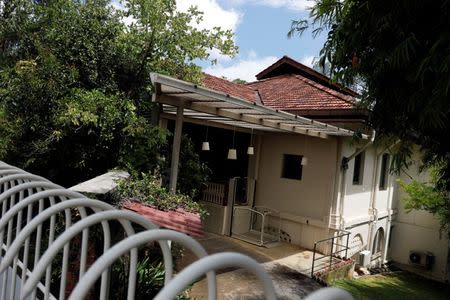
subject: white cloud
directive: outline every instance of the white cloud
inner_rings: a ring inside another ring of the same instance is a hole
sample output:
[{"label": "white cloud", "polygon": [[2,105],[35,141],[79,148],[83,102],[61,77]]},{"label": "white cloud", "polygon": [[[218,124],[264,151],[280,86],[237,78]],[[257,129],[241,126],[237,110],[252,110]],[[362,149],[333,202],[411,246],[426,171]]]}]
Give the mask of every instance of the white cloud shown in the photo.
[{"label": "white cloud", "polygon": [[313,6],[313,4],[311,0],[230,0],[236,4],[242,4],[240,5],[247,3],[257,5],[273,7],[277,8],[284,7],[293,10],[299,11],[303,11],[307,9],[312,6]]},{"label": "white cloud", "polygon": [[209,60],[216,60],[219,62],[227,62],[232,60],[233,58],[227,55],[222,54],[217,48],[214,48],[210,50],[208,48],[208,52],[210,55]]},{"label": "white cloud", "polygon": [[305,56],[300,59],[300,61],[301,63],[307,66],[312,68],[315,62],[316,58],[315,56]]},{"label": "white cloud", "polygon": [[239,12],[233,9],[226,10],[218,4],[217,0],[177,0],[177,9],[180,11],[186,11],[192,6],[197,6],[198,10],[203,12],[203,20],[198,27],[202,29],[210,29],[217,26],[223,29],[229,29],[235,31],[242,18],[242,13]]},{"label": "white cloud", "polygon": [[[235,32],[237,27],[242,20],[243,14],[233,9],[227,10],[220,6],[217,0],[177,0],[177,10],[182,11],[187,11],[192,6],[196,6],[199,11],[203,12],[203,19],[200,24],[195,24],[193,25],[200,29],[211,29],[214,27],[220,27],[223,29]],[[221,54],[219,50],[215,48],[209,51],[210,55],[210,59],[215,59],[219,62],[226,62],[232,60],[229,56]]]},{"label": "white cloud", "polygon": [[[216,0],[177,0],[177,11],[187,11],[192,6],[197,6],[198,10],[204,13],[202,22],[194,25],[200,29],[211,29],[214,27],[220,27],[223,29],[235,31],[242,18],[242,13],[232,9],[227,10],[221,7]],[[119,10],[124,10],[124,4],[119,0],[112,0],[110,5]],[[131,17],[127,17],[122,20],[127,26],[136,20]]]},{"label": "white cloud", "polygon": [[257,74],[278,60],[278,58],[274,56],[259,57],[254,51],[250,51],[250,52],[245,59],[240,59],[231,65],[225,66],[219,63],[219,64],[203,69],[206,73],[220,77],[224,76],[225,77],[230,80],[233,80],[239,78],[250,82],[256,80],[255,75]]}]

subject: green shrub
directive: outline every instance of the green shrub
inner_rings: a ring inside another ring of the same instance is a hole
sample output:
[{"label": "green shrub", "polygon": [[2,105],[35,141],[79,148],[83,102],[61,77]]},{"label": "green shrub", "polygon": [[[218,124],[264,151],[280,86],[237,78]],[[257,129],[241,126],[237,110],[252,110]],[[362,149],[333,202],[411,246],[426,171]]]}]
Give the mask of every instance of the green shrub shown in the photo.
[{"label": "green shrub", "polygon": [[149,173],[142,173],[119,181],[116,194],[120,201],[127,200],[135,200],[164,211],[182,209],[188,212],[199,213],[202,217],[206,215],[206,210],[198,203],[192,200],[192,198],[182,194],[172,194],[165,188],[161,186],[160,181],[157,177]]},{"label": "green shrub", "polygon": [[[158,250],[158,247],[152,246],[139,250],[139,259],[136,268],[137,278],[135,294],[135,299],[140,300],[151,299],[157,295],[160,290],[164,287],[165,273],[161,254]],[[117,261],[115,263],[112,268],[110,291],[111,299],[122,299],[126,298],[128,285],[127,286],[129,275],[129,256],[123,256]],[[176,299],[178,300],[189,299],[183,292]]]}]

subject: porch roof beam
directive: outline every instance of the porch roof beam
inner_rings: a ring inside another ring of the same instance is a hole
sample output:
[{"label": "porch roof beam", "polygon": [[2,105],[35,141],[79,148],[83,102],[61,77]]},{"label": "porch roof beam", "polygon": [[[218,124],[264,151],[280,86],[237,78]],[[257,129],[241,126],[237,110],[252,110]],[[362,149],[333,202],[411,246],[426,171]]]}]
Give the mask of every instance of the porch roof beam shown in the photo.
[{"label": "porch roof beam", "polygon": [[[252,124],[243,123],[242,126],[235,126],[222,121],[218,122],[209,120],[208,119],[204,119],[185,117],[184,122],[201,125],[206,126],[206,125],[229,130],[235,130],[239,132],[251,133],[253,128],[253,133],[260,133],[269,131],[270,132],[278,132],[278,130],[274,129],[273,130],[269,128],[262,126],[256,126]],[[167,119],[176,120],[176,115],[171,113],[163,113],[160,115]]]},{"label": "porch roof beam", "polygon": [[[151,73],[151,78],[156,88],[156,92],[153,97],[153,101],[162,102],[161,97],[171,97],[166,94],[184,90],[185,93],[174,97],[178,103],[170,103],[170,105],[177,106],[181,103],[186,104],[185,108],[203,112],[213,115],[218,115],[230,119],[238,120],[252,124],[289,132],[311,135],[312,136],[327,137],[328,135],[349,136],[354,135],[353,131],[341,128],[328,124],[309,119],[280,110],[270,108],[260,104],[251,102],[220,92],[167,76],[155,73]],[[368,139],[367,135],[361,137]],[[235,112],[240,110],[242,113]],[[255,115],[259,117],[251,117]]]},{"label": "porch roof beam", "polygon": [[[246,115],[228,111],[224,109],[216,108],[195,102],[192,102],[187,101],[183,103],[183,108],[193,110],[223,117],[233,120],[237,121],[241,121],[252,124],[277,129],[281,131],[292,132],[296,133],[305,134],[312,136],[324,138],[328,138],[327,134],[313,130],[297,128],[292,126],[290,126],[263,119],[265,118],[257,118]],[[158,102],[171,105],[176,106],[180,105],[180,100],[172,96],[160,95],[158,98]]]},{"label": "porch roof beam", "polygon": [[[291,132],[299,129],[301,130],[305,130],[305,134],[308,134],[314,136],[314,132],[317,132],[317,128],[313,125],[298,125],[298,123],[293,121],[287,121],[277,118],[267,118],[265,117],[261,120],[268,121],[281,121],[279,122],[271,122],[275,125],[271,127],[277,131],[287,131]],[[222,117],[212,114],[199,112],[198,110],[194,111],[192,110],[186,109],[184,115],[191,118],[191,119],[196,118],[219,122],[224,123],[233,123],[237,126],[245,127],[249,128],[257,126],[256,124],[249,125],[246,120],[242,121],[237,121],[236,119],[232,119],[228,116],[226,117]],[[176,107],[170,105],[176,105],[177,99],[173,99],[174,103],[172,101],[160,101],[161,103],[165,103],[165,111],[174,114],[176,111]],[[267,122],[258,122],[263,125],[259,127],[263,129],[267,126]],[[327,132],[326,130],[321,130],[321,137],[324,137]],[[191,107],[196,105],[183,104],[186,107]],[[242,120],[244,114],[239,114]],[[164,98],[169,97],[169,96],[164,95]],[[171,102],[171,104],[166,103]]]}]

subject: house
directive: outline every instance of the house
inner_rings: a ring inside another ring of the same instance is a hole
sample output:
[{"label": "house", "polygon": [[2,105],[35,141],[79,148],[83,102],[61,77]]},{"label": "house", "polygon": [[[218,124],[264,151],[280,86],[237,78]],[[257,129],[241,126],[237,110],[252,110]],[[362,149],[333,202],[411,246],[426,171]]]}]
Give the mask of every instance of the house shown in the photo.
[{"label": "house", "polygon": [[[312,250],[318,241],[326,239],[319,247],[322,252],[347,251],[347,256],[359,257],[361,251],[365,250],[365,263],[372,265],[388,261],[390,248],[389,243],[394,216],[393,203],[397,193],[395,179],[388,171],[390,162],[389,147],[378,147],[373,144],[374,134],[363,133],[363,125],[368,112],[356,107],[354,91],[331,82],[327,77],[285,56],[255,76],[257,81],[245,84],[237,84],[224,79],[205,74],[201,84],[194,84],[158,74],[151,74],[156,90],[152,99],[161,105],[160,124],[174,131],[171,167],[170,189],[176,191],[181,132],[187,133],[198,145],[201,158],[206,161],[212,170],[211,181],[203,194],[203,201],[210,214],[205,224],[207,230],[221,234],[230,235],[261,245],[282,239]],[[354,140],[355,132],[360,136],[359,140]]]}]

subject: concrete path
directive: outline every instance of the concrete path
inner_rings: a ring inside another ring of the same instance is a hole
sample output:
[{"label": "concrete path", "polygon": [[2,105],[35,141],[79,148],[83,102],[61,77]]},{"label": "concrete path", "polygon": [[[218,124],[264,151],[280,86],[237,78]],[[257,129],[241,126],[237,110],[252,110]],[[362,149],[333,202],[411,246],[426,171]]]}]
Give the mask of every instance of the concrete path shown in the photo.
[{"label": "concrete path", "polygon": [[[206,237],[199,240],[209,254],[228,251],[238,252],[249,256],[260,262],[265,269],[272,277],[278,298],[279,299],[302,299],[311,292],[322,287],[315,281],[308,277],[310,271],[312,258],[312,252],[287,243],[278,243],[269,248],[260,247],[235,239],[208,233]],[[229,268],[229,269],[219,271],[217,276],[218,290],[218,299],[264,299],[262,288],[257,280],[252,274],[240,269]],[[206,280],[204,279],[194,284],[189,294],[193,299],[207,299],[207,289]],[[195,260],[191,253],[186,253],[182,260],[178,263],[179,270]]]}]

